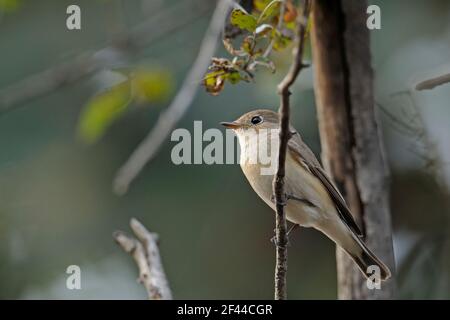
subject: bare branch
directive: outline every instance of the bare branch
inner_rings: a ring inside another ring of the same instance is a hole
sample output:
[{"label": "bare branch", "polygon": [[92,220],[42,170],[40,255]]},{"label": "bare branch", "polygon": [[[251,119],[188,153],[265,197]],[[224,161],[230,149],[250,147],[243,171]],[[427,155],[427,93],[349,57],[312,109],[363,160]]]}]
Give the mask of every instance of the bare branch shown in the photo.
[{"label": "bare branch", "polygon": [[130,226],[137,238],[129,236],[120,231],[116,231],[113,236],[116,242],[121,246],[124,251],[132,256],[138,266],[139,272],[139,280],[144,286],[148,294],[148,298],[151,300],[172,300],[172,295],[162,264],[157,242],[158,238],[156,234],[150,232],[137,220],[133,218],[130,222]]},{"label": "bare branch", "polygon": [[118,172],[112,187],[117,194],[125,194],[130,184],[144,167],[155,155],[164,141],[169,135],[171,131],[188,109],[192,102],[198,89],[200,80],[203,76],[207,68],[216,49],[219,37],[224,27],[224,22],[231,4],[231,0],[220,0],[217,5],[208,28],[202,41],[199,53],[193,65],[185,79],[181,88],[167,109],[162,112],[156,124],[149,133]]},{"label": "bare branch", "polygon": [[285,191],[285,168],[286,154],[288,142],[291,137],[289,129],[290,105],[289,106],[290,87],[295,81],[304,66],[302,61],[306,31],[311,2],[308,0],[303,1],[302,14],[298,16],[297,42],[294,51],[294,60],[287,74],[278,86],[278,92],[281,97],[279,113],[280,115],[280,140],[277,171],[273,183],[273,189],[275,197],[276,209],[276,258],[275,281],[275,300],[283,300],[287,298],[286,282],[287,266],[287,226],[284,208],[286,200]]},{"label": "bare branch", "polygon": [[0,92],[0,113],[5,113],[34,98],[41,97],[67,85],[77,82],[83,77],[91,74],[99,69],[93,62],[92,56],[88,55],[81,55],[72,61],[72,62],[57,66],[31,76],[22,80],[17,83],[7,87]]},{"label": "bare branch", "polygon": [[[198,21],[199,17],[210,11],[210,2],[203,0],[195,0],[186,2],[181,2],[157,14],[149,20],[139,25],[106,46],[92,53],[84,53],[67,62],[28,77],[17,83],[0,90],[0,113],[4,113],[32,99],[44,96],[64,87],[77,82],[103,68],[111,68],[123,65],[126,56],[131,53],[135,54],[152,43],[192,22]],[[195,14],[184,14],[188,9],[194,7]]]},{"label": "bare branch", "polygon": [[437,86],[445,84],[450,82],[450,73],[440,75],[420,82],[416,84],[415,89],[419,91],[424,90],[430,90],[436,87]]}]

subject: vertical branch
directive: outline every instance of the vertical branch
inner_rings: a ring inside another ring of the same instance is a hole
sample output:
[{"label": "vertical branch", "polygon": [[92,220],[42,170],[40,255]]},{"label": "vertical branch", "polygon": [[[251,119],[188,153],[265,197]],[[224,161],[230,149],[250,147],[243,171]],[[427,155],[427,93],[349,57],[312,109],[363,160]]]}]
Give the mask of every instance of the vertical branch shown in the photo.
[{"label": "vertical branch", "polygon": [[287,298],[287,288],[286,284],[287,266],[287,228],[284,207],[286,202],[285,189],[285,166],[287,146],[288,142],[291,137],[289,126],[290,108],[289,101],[290,93],[289,89],[296,79],[304,65],[302,61],[304,45],[310,7],[310,0],[305,0],[302,9],[302,14],[299,14],[297,24],[297,42],[294,51],[294,60],[287,74],[278,86],[278,93],[280,96],[280,106],[279,110],[280,118],[280,123],[278,163],[276,174],[273,183],[273,189],[275,197],[276,209],[276,257],[275,280],[275,300],[283,300]]},{"label": "vertical branch", "polygon": [[[322,158],[324,166],[343,192],[349,207],[364,231],[366,244],[394,271],[391,222],[390,217],[388,171],[384,160],[381,139],[375,116],[373,90],[373,71],[371,66],[370,43],[369,31],[366,26],[366,13],[367,3],[363,1],[339,0],[333,1],[315,0],[312,9],[312,17],[314,24],[312,32],[315,90],[322,150]],[[368,290],[365,280],[344,252],[337,250],[338,277],[338,291],[340,299],[360,299],[393,298],[395,283],[393,278],[382,284],[381,290]]]}]

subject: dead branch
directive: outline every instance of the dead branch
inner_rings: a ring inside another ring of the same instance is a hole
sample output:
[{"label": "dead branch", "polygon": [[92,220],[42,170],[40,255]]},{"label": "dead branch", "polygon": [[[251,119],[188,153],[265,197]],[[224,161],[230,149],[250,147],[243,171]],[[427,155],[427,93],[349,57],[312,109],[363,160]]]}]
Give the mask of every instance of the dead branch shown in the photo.
[{"label": "dead branch", "polygon": [[287,298],[286,282],[287,268],[287,226],[284,208],[286,199],[285,192],[285,166],[287,145],[291,135],[289,128],[290,107],[289,102],[290,93],[289,89],[295,81],[304,65],[302,61],[307,24],[311,4],[309,0],[304,0],[302,8],[302,13],[297,20],[297,42],[294,51],[294,60],[288,72],[278,87],[278,92],[281,97],[279,110],[280,118],[280,140],[277,171],[273,183],[273,191],[275,196],[276,210],[276,257],[275,280],[275,300],[283,300]]},{"label": "dead branch", "polygon": [[416,84],[415,89],[419,91],[426,90],[430,90],[436,87],[450,82],[450,72],[446,74],[441,75],[428,79],[427,79]]},{"label": "dead branch", "polygon": [[139,221],[133,218],[130,222],[130,226],[137,238],[127,235],[121,231],[116,231],[113,236],[115,240],[121,247],[124,251],[132,256],[139,269],[139,282],[143,284],[148,294],[148,298],[151,300],[172,300],[172,295],[162,264],[157,242],[158,238],[157,234],[149,232]]}]

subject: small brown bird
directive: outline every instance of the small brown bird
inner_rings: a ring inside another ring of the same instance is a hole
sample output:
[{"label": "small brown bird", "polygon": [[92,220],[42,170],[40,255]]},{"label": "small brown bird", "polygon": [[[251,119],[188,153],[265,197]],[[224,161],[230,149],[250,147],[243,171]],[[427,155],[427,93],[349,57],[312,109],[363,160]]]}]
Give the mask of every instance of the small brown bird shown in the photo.
[{"label": "small brown bird", "polygon": [[[295,224],[307,227],[312,227],[322,232],[348,253],[366,277],[369,266],[378,266],[380,270],[381,281],[390,278],[390,269],[369,250],[361,239],[362,234],[349,209],[344,199],[311,150],[302,140],[299,133],[291,126],[292,138],[289,140],[285,168],[285,189],[287,201],[285,209],[287,219]],[[279,139],[279,115],[271,110],[255,110],[245,114],[233,122],[222,122],[223,125],[234,130],[239,140],[241,151],[240,165],[250,184],[257,194],[275,211],[275,205],[273,198],[272,182],[275,172],[267,171],[269,165],[277,167]],[[268,155],[275,161],[275,165],[259,161],[261,153]],[[274,153],[270,152],[275,148]]]}]

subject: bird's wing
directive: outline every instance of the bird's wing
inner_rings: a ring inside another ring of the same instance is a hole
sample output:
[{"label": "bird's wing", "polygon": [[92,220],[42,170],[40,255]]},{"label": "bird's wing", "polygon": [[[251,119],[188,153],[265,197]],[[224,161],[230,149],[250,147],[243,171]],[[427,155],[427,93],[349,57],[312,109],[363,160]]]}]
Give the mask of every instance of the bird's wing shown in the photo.
[{"label": "bird's wing", "polygon": [[341,219],[351,230],[359,236],[363,235],[360,228],[355,221],[344,199],[330,178],[326,173],[313,153],[303,141],[298,133],[295,133],[288,143],[288,150],[296,161],[297,161],[319,179],[328,192],[334,203]]}]

